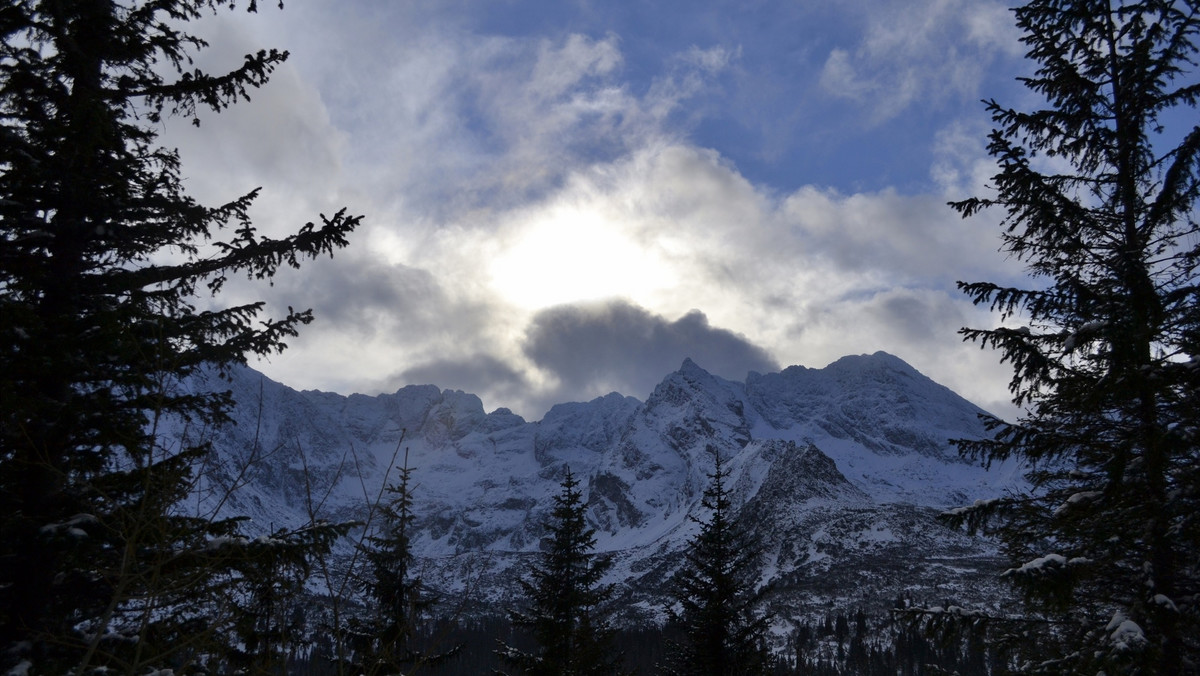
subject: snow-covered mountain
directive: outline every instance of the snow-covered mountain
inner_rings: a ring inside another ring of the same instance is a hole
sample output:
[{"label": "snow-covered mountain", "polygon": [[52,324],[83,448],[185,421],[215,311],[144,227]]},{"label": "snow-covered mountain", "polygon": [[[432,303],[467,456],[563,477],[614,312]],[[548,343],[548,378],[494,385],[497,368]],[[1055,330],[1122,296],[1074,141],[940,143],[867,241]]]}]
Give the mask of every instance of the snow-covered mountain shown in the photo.
[{"label": "snow-covered mountain", "polygon": [[[236,425],[211,430],[174,426],[164,436],[210,438],[216,451],[196,494],[194,509],[250,516],[261,530],[303,525],[315,516],[337,520],[362,519],[406,453],[414,473],[419,532],[414,545],[428,581],[477,608],[507,601],[525,559],[536,554],[542,523],[568,467],[582,482],[600,550],[612,553],[617,562],[611,574],[629,614],[651,617],[661,612],[664,587],[696,525],[688,516],[697,514],[718,451],[730,471],[735,501],[768,546],[763,582],[775,582],[774,605],[784,619],[835,606],[890,604],[894,598],[987,595],[979,582],[995,564],[992,544],[942,527],[933,517],[944,508],[995,496],[1021,482],[1017,468],[1001,465],[988,471],[960,460],[947,440],[983,436],[979,409],[894,356],[880,353],[843,358],[820,370],[794,366],[775,374],[750,374],[744,383],[716,377],[688,359],[643,401],[614,393],[588,402],[556,405],[539,422],[529,422],[503,408],[487,413],[476,395],[420,384],[375,397],[292,390],[249,369],[236,369],[226,381],[209,374],[189,380],[188,388],[232,390]],[[354,547],[347,541],[339,551],[347,559]]]}]

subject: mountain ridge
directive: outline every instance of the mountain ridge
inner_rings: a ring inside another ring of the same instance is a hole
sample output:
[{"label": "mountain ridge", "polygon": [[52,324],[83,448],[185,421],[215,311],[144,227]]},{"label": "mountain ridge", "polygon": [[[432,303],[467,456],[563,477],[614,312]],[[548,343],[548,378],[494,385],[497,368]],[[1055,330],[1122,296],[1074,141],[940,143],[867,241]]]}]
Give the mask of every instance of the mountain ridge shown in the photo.
[{"label": "mountain ridge", "polygon": [[[775,596],[789,618],[860,587],[890,601],[900,587],[937,589],[955,578],[931,562],[939,556],[985,563],[995,555],[992,543],[944,529],[934,518],[940,510],[1020,486],[1018,467],[999,466],[989,471],[961,461],[946,439],[983,436],[979,409],[894,356],[882,353],[844,357],[821,369],[794,366],[772,374],[749,373],[744,383],[715,376],[688,358],[642,401],[619,393],[553,406],[541,420],[530,422],[502,407],[486,413],[478,396],[461,391],[414,384],[376,396],[292,390],[248,368],[234,371],[225,382],[205,373],[189,386],[231,390],[236,425],[200,431],[181,426],[164,435],[207,434],[216,458],[205,474],[210,498],[196,497],[195,509],[250,516],[256,527],[301,525],[312,518],[359,519],[405,454],[414,470],[415,556],[444,594],[464,594],[474,588],[479,609],[499,607],[516,595],[522,560],[537,552],[542,522],[568,466],[580,480],[599,549],[616,557],[610,579],[627,589],[624,605],[629,614],[652,620],[661,608],[665,583],[703,512],[700,501],[719,452],[729,472],[734,503],[768,542],[764,583],[785,581]],[[804,581],[813,576],[843,581],[813,586]],[[342,542],[338,554],[349,557],[353,546]]]}]

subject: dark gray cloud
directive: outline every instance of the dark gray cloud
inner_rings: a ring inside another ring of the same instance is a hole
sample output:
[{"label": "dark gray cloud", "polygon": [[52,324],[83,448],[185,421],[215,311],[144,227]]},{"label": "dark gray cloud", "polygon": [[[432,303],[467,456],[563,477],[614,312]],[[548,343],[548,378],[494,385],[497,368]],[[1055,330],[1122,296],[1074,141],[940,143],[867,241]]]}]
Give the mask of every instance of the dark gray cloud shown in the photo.
[{"label": "dark gray cloud", "polygon": [[524,350],[537,366],[554,374],[559,381],[558,392],[587,393],[597,396],[613,391],[642,398],[646,397],[665,375],[677,369],[688,356],[705,369],[720,376],[740,380],[750,371],[778,371],[777,362],[764,350],[734,332],[711,326],[703,313],[695,309],[674,322],[623,300],[597,304],[562,306],[543,311],[535,316],[527,331]]},{"label": "dark gray cloud", "polygon": [[[523,401],[531,388],[526,376],[498,358],[487,355],[473,355],[468,357],[442,359],[422,364],[405,370],[389,379],[393,383],[392,390],[408,384],[434,384],[443,389],[459,389],[482,396],[486,403],[498,407],[512,407],[519,401]],[[530,409],[521,409],[520,414]]]},{"label": "dark gray cloud", "polygon": [[539,419],[553,404],[590,399],[614,391],[644,399],[665,376],[678,368],[684,359],[689,357],[711,373],[740,381],[748,371],[775,371],[780,367],[767,352],[734,332],[711,326],[703,312],[694,310],[674,321],[622,300],[552,308],[536,314],[528,326],[522,348],[537,372],[524,371],[511,360],[487,353],[485,349],[459,355],[444,353],[376,381],[374,390],[391,391],[408,384],[433,384],[444,389],[459,389],[479,395],[487,408],[508,407],[531,420]]},{"label": "dark gray cloud", "polygon": [[895,334],[893,341],[899,344],[936,344],[946,337],[955,335],[958,327],[966,323],[961,306],[946,302],[942,296],[894,293],[875,299],[878,313],[877,320],[885,327],[889,327]]},{"label": "dark gray cloud", "polygon": [[301,271],[283,270],[272,287],[260,289],[261,295],[275,307],[311,308],[318,323],[305,331],[335,331],[355,340],[385,339],[389,341],[402,341],[410,345],[429,342],[430,337],[452,332],[475,333],[490,321],[489,309],[478,304],[454,298],[434,274],[424,269],[385,261],[354,251],[306,262]]},{"label": "dark gray cloud", "polygon": [[[417,318],[417,323],[424,324],[431,308],[446,306],[444,294],[437,280],[426,270],[371,259],[347,260],[336,258],[310,262],[302,275],[297,275],[293,284],[281,285],[281,290],[295,294],[324,321],[337,324],[341,327],[368,334],[381,329],[391,330]],[[386,325],[380,326],[379,319],[385,319]]]}]

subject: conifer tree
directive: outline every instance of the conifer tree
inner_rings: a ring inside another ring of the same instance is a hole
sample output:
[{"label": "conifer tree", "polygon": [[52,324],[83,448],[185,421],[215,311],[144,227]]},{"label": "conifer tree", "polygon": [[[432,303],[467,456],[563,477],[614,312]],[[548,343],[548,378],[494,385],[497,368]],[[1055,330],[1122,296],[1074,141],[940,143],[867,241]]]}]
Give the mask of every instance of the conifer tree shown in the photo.
[{"label": "conifer tree", "polygon": [[513,625],[528,629],[537,645],[536,652],[527,652],[502,644],[500,654],[504,661],[528,676],[602,676],[618,673],[618,657],[612,646],[614,631],[610,625],[605,603],[612,595],[612,586],[601,584],[602,578],[611,566],[611,558],[595,555],[595,529],[587,525],[586,511],[578,481],[568,467],[561,486],[561,493],[554,498],[554,507],[546,524],[547,535],[541,540],[542,550],[540,561],[532,566],[528,578],[520,580],[528,602],[528,609],[512,613]]},{"label": "conifer tree", "polygon": [[311,574],[314,558],[328,554],[336,538],[345,535],[353,523],[335,524],[320,522],[295,530],[281,529],[269,535],[262,535],[253,539],[237,538],[220,544],[225,551],[221,563],[228,568],[227,583],[229,605],[235,609],[230,615],[228,625],[218,631],[226,639],[223,649],[212,654],[212,660],[240,673],[261,674],[287,674],[288,664],[302,648],[304,628],[299,611],[305,582]]},{"label": "conifer tree", "polygon": [[186,31],[187,22],[237,3],[233,0],[170,0],[119,2],[112,0],[22,0],[0,8],[0,344],[0,670],[48,674],[107,669],[124,674],[187,665],[217,626],[203,602],[240,550],[212,545],[236,540],[237,522],[185,518],[176,507],[191,488],[192,469],[207,451],[206,446],[166,447],[157,440],[156,426],[165,416],[220,423],[231,401],[226,393],[186,393],[176,383],[200,367],[224,368],[280,349],[312,315],[291,309],[280,318],[261,318],[262,303],[199,309],[198,294],[216,295],[230,274],[270,280],[278,268],[342,248],[360,220],[341,211],[280,240],[259,235],[247,215],[257,189],[217,207],[201,205],[185,194],[177,151],[157,145],[157,130],[172,115],[198,123],[204,109],[217,111],[248,97],[288,55],[274,50],[250,54],[234,72],[211,74],[192,68],[191,57],[206,44]]},{"label": "conifer tree", "polygon": [[992,527],[1000,534],[1013,565],[1005,575],[1025,594],[1030,614],[1005,633],[1027,637],[1027,646],[1057,646],[1027,661],[1027,668],[1052,673],[1200,673],[1200,274],[1200,235],[1196,205],[1200,190],[1200,133],[1195,110],[1200,91],[1196,67],[1200,4],[1195,0],[1033,0],[1014,12],[1037,72],[1022,81],[1046,102],[1029,113],[988,101],[995,126],[988,149],[1000,165],[992,185],[996,194],[952,204],[966,217],[988,207],[1004,211],[1003,250],[1026,264],[1034,279],[1027,289],[982,282],[959,284],[966,293],[1013,322],[993,329],[963,329],[965,338],[996,349],[1015,371],[1009,389],[1024,412],[1014,424],[990,418],[993,439],[957,442],[962,452],[989,462],[1013,458],[1030,464],[1031,492],[957,511],[950,518],[971,528]]},{"label": "conifer tree", "polygon": [[768,673],[769,657],[765,642],[769,616],[760,609],[766,589],[757,586],[761,570],[762,547],[747,528],[737,520],[726,483],[728,474],[717,450],[710,447],[716,465],[701,503],[710,513],[707,521],[692,517],[702,528],[689,544],[684,565],[675,576],[672,592],[675,604],[668,610],[672,620],[682,629],[683,639],[673,646],[667,669],[670,674],[680,676],[742,676]]},{"label": "conifer tree", "polygon": [[357,670],[367,675],[399,673],[416,665],[430,666],[445,659],[457,651],[452,649],[435,653],[418,649],[413,642],[418,623],[428,617],[437,602],[437,597],[428,590],[420,577],[413,573],[414,557],[411,550],[412,529],[414,520],[411,479],[414,468],[408,466],[407,450],[403,464],[399,469],[399,482],[385,487],[386,502],[379,507],[383,524],[377,534],[369,537],[364,551],[370,570],[359,585],[373,606],[373,612],[365,621],[357,623],[354,632]]}]

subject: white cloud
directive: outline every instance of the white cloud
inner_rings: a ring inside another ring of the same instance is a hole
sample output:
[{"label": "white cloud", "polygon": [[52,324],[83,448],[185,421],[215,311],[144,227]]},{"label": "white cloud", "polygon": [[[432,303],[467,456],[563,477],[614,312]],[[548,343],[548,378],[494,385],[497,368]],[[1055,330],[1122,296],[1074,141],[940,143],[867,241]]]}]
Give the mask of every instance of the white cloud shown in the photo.
[{"label": "white cloud", "polygon": [[989,128],[983,121],[969,122],[959,120],[938,131],[934,141],[934,160],[930,170],[931,177],[946,199],[959,200],[972,196],[985,197],[994,194],[990,186],[991,177],[997,173],[996,161],[987,154],[986,139]]},{"label": "white cloud", "polygon": [[[290,22],[322,20],[308,55],[288,64],[252,105],[207,121],[196,136],[177,135],[199,191],[212,195],[264,185],[262,220],[288,228],[344,203],[368,218],[347,252],[281,277],[274,289],[230,287],[234,298],[266,296],[275,305],[315,306],[318,319],[267,372],[292,386],[367,391],[399,387],[401,378],[443,374],[458,381],[437,384],[476,391],[489,407],[508,406],[531,417],[562,384],[562,376],[527,354],[524,342],[534,317],[548,304],[624,300],[640,326],[673,326],[699,308],[714,334],[725,328],[784,364],[822,365],[848,353],[887,350],[985,406],[1004,400],[992,354],[959,344],[960,324],[988,325],[988,318],[952,290],[954,280],[1017,275],[996,253],[996,229],[986,220],[963,221],[943,203],[951,192],[979,188],[986,166],[975,129],[965,124],[943,126],[931,171],[943,194],[911,196],[892,190],[850,193],[812,186],[769,189],[751,180],[717,151],[690,143],[676,118],[740,58],[737,49],[690,47],[667,59],[648,86],[635,90],[622,75],[629,64],[616,34],[521,38],[474,34],[453,24],[405,26],[352,11],[327,14],[329,5],[305,5]],[[927,0],[906,16],[872,18],[859,46],[830,53],[824,83],[874,106],[879,120],[941,88],[973,94],[979,63],[1006,40],[962,0]],[[938,35],[961,28],[976,51],[957,65]],[[238,54],[265,41],[231,29],[221,51]]]},{"label": "white cloud", "polygon": [[[319,211],[331,212],[338,205],[345,179],[342,160],[349,138],[331,122],[322,94],[290,63],[286,62],[276,70],[267,86],[249,91],[250,98],[219,113],[201,109],[199,128],[184,119],[167,120],[161,139],[165,145],[180,148],[185,184],[190,193],[201,201],[212,205],[233,199],[261,185],[264,189],[256,205],[257,221],[263,231],[275,237],[317,217]],[[248,25],[220,14],[202,23],[203,33],[212,46],[201,53],[195,66],[216,75],[240,65],[243,55],[257,51],[263,46]]]},{"label": "white cloud", "polygon": [[538,46],[538,53],[529,82],[528,91],[536,102],[550,103],[564,96],[574,98],[578,84],[586,78],[612,75],[622,63],[622,57],[618,47],[616,37],[611,35],[602,40],[594,40],[579,34],[571,34],[562,42],[547,39],[541,40]]},{"label": "white cloud", "polygon": [[820,80],[822,88],[833,95],[853,100],[865,106],[867,120],[872,124],[879,124],[913,105],[935,106],[949,98],[975,98],[987,66],[999,54],[1013,55],[1019,46],[1010,20],[1000,21],[999,17],[1005,13],[1004,5],[990,0],[921,0],[916,2],[890,4],[886,7],[873,6],[862,14],[867,25],[854,49],[833,48],[825,61]]},{"label": "white cloud", "polygon": [[1015,24],[1015,19],[1009,3],[975,2],[969,4],[964,21],[967,28],[967,37],[969,42],[982,47],[993,48],[1011,57],[1019,57],[1025,51],[1020,41],[1020,34]]},{"label": "white cloud", "polygon": [[[496,268],[479,268],[480,252],[490,248],[502,267],[512,262],[504,256],[529,244],[529,239],[503,239],[541,233],[546,247],[598,246],[597,241],[636,243],[639,269],[625,274],[622,262],[576,267],[559,265],[571,255],[543,248],[547,269],[558,270],[542,289],[530,286],[535,299],[569,303],[618,296],[669,319],[700,307],[715,327],[734,327],[751,343],[765,348],[781,362],[820,365],[849,352],[892,351],[950,386],[992,406],[1004,397],[978,375],[987,356],[961,344],[956,332],[967,321],[988,326],[988,320],[953,289],[954,281],[965,276],[993,278],[1015,274],[1015,270],[995,253],[995,231],[989,224],[962,220],[937,197],[904,197],[891,191],[847,196],[807,186],[779,199],[756,188],[712,151],[676,144],[642,149],[629,157],[572,174],[561,189],[497,222],[496,232],[462,227],[427,259],[434,270],[453,270],[457,285],[477,289],[481,303],[505,304],[489,276]],[[510,328],[524,325],[537,302],[497,312],[511,318]],[[597,231],[575,238],[576,223],[561,221],[565,209]],[[490,349],[515,356],[502,337]],[[531,380],[538,380],[537,368],[526,361],[522,367]],[[654,275],[651,282],[629,283],[643,273]],[[557,223],[561,231],[538,230],[548,223]]]},{"label": "white cloud", "polygon": [[514,243],[500,251],[488,265],[491,287],[501,296],[518,305],[535,310],[563,303],[596,300],[613,297],[631,297],[640,293],[652,292],[668,283],[661,262],[619,227],[606,221],[597,210],[557,206],[549,209],[519,226],[523,231]]},{"label": "white cloud", "polygon": [[703,49],[693,44],[689,49],[679,55],[680,61],[703,70],[708,73],[714,75],[723,71],[741,56],[741,47],[734,49],[718,46]]}]

